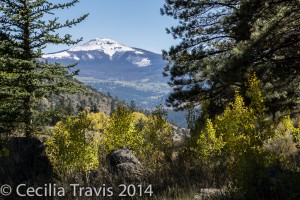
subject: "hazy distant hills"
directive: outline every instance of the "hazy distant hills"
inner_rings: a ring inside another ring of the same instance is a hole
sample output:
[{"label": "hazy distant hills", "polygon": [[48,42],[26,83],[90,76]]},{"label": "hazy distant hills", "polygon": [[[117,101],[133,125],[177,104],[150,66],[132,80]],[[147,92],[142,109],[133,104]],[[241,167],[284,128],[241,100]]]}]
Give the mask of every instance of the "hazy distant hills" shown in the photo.
[{"label": "hazy distant hills", "polygon": [[161,55],[148,51],[136,48],[129,47],[110,39],[104,39],[96,38],[84,44],[63,51],[47,54],[42,57],[51,63],[58,62],[66,65],[79,62],[76,68],[80,70],[80,73],[77,79],[84,83],[89,85],[98,90],[104,93],[110,93],[110,95],[118,97],[121,100],[129,101],[134,100],[138,106],[145,108],[151,108],[160,103],[162,99],[165,99],[167,95],[171,90],[167,83],[168,80],[162,76],[163,69],[166,64]]},{"label": "hazy distant hills", "polygon": [[[75,77],[80,81],[92,87],[105,94],[109,93],[112,97],[116,97],[120,100],[124,100],[129,104],[133,99],[137,105],[144,109],[149,109],[153,108],[157,105],[164,102],[171,90],[171,89],[167,83],[168,79],[162,76],[163,69],[166,64],[161,55],[141,49],[126,46],[116,41],[110,39],[96,38],[84,44],[66,50],[43,55],[44,59],[51,63],[57,62],[66,65],[77,63],[76,69],[80,70],[79,76]],[[174,113],[174,111],[169,110],[169,121],[174,123],[182,127],[186,127],[184,112]]]}]

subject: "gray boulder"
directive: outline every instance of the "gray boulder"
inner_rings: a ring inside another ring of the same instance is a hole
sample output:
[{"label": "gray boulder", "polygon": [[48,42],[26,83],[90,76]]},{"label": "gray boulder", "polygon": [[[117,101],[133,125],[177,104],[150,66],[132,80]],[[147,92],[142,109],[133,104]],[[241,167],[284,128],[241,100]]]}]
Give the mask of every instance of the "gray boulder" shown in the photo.
[{"label": "gray boulder", "polygon": [[143,168],[139,160],[134,156],[130,150],[126,149],[119,149],[110,153],[107,157],[108,164],[108,168],[109,172],[113,174],[120,175],[126,178],[138,178],[142,176],[143,174]]}]

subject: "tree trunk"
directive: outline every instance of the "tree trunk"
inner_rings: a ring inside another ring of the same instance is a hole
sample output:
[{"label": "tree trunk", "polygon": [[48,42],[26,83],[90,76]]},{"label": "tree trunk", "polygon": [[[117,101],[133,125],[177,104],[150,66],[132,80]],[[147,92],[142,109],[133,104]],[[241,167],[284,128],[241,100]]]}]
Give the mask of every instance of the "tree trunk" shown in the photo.
[{"label": "tree trunk", "polygon": [[30,137],[33,135],[33,131],[32,114],[33,114],[32,111],[31,101],[31,97],[27,97],[24,102],[24,113],[25,129],[25,135],[26,137]]}]

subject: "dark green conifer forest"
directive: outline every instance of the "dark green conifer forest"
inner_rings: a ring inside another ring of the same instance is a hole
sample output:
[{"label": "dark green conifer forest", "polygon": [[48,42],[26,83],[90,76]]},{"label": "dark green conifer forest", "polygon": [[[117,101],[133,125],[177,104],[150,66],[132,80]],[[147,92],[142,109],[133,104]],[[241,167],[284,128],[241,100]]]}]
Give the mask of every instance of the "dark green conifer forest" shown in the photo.
[{"label": "dark green conifer forest", "polygon": [[[27,137],[31,136],[34,130],[33,128],[34,108],[38,100],[50,94],[65,91],[69,91],[75,88],[76,84],[69,80],[77,73],[70,71],[73,66],[61,66],[58,64],[53,65],[45,63],[41,63],[38,59],[42,57],[42,50],[49,44],[77,44],[82,39],[74,40],[68,35],[61,36],[55,32],[62,28],[70,27],[74,26],[84,20],[88,15],[83,15],[77,19],[69,20],[63,23],[58,22],[58,18],[54,16],[49,20],[45,20],[45,15],[50,15],[55,10],[68,8],[78,3],[78,0],[73,0],[68,3],[58,4],[54,4],[49,1],[41,0],[37,1],[21,0],[17,1],[0,1],[0,12],[1,56],[1,75],[0,84],[2,88],[1,93],[1,118],[5,123],[1,126],[8,127],[8,123],[23,122],[25,126],[24,130]],[[11,112],[11,107],[16,108]],[[15,122],[16,115],[18,116]]]},{"label": "dark green conifer forest", "polygon": [[245,96],[247,79],[255,73],[262,82],[262,86],[266,99],[266,104],[272,114],[278,111],[289,110],[299,110],[299,13],[299,1],[293,0],[274,1],[266,0],[223,0],[213,1],[209,0],[197,1],[182,1],[168,0],[161,10],[162,14],[173,17],[179,22],[178,26],[168,28],[167,32],[181,41],[178,45],[172,47],[162,54],[169,63],[164,72],[171,79],[170,84],[174,89],[167,103],[178,108],[197,105],[208,99],[211,104],[209,111],[213,114],[222,112],[224,106],[234,98],[234,94],[237,89]]}]

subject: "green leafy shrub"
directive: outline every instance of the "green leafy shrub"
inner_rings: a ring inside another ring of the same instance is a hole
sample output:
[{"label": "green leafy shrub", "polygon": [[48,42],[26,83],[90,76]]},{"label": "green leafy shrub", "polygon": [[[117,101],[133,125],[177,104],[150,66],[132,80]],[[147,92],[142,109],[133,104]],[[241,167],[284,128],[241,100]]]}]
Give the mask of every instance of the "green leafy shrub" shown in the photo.
[{"label": "green leafy shrub", "polygon": [[221,155],[222,153],[221,149],[222,150],[225,144],[225,143],[222,138],[222,135],[217,136],[216,134],[216,130],[211,120],[209,118],[206,123],[205,127],[201,133],[197,142],[198,146],[199,144],[198,150],[199,156],[202,161],[208,161]]},{"label": "green leafy shrub", "polygon": [[266,183],[264,189],[265,193],[273,195],[277,199],[300,199],[300,161],[299,142],[300,128],[295,126],[292,120],[289,116],[285,116],[284,118],[280,120],[279,124],[275,125],[273,129],[274,133],[274,136],[264,141],[262,148],[262,151],[264,155],[264,160],[266,168],[265,175],[264,173]]},{"label": "green leafy shrub", "polygon": [[248,107],[245,104],[244,98],[236,91],[235,101],[229,104],[225,109],[222,115],[216,116],[214,120],[208,119],[206,121],[206,125],[201,131],[197,142],[198,146],[196,150],[201,161],[206,161],[211,165],[217,161],[220,163],[216,167],[227,169],[220,172],[227,175],[227,179],[237,188],[248,194],[256,192],[260,174],[264,169],[263,155],[261,151],[262,142],[273,135],[269,130],[267,121],[265,120],[266,116],[264,112],[266,109],[263,104],[263,101],[261,93],[259,89],[259,82],[255,76],[254,76],[249,79],[247,95],[251,102]]},{"label": "green leafy shrub", "polygon": [[111,115],[108,126],[104,131],[103,140],[101,140],[101,145],[104,147],[103,152],[105,156],[112,151],[118,149],[123,148],[127,148],[133,151],[135,155],[141,157],[145,151],[145,141],[143,137],[137,130],[135,126],[136,122],[132,113],[128,108],[120,104],[119,104]]},{"label": "green leafy shrub", "polygon": [[170,148],[172,141],[171,126],[164,120],[162,115],[158,113],[151,114],[148,118],[144,114],[137,112],[132,112],[126,107],[122,105],[117,105],[116,109],[115,109],[110,118],[108,127],[105,130],[103,139],[101,143],[104,148],[104,151],[106,155],[110,152],[117,149],[122,148],[127,148],[131,150],[139,159],[144,160],[154,159],[155,156],[161,153],[165,155],[170,154]]},{"label": "green leafy shrub", "polygon": [[298,171],[300,170],[299,160],[300,161],[299,153],[300,143],[300,121],[299,123],[299,127],[294,126],[292,121],[289,116],[285,116],[281,121],[274,129],[275,133],[273,137],[265,141],[263,145],[263,150],[266,154],[265,159],[267,165],[272,166],[277,166],[283,170],[287,170]]},{"label": "green leafy shrub", "polygon": [[58,122],[50,136],[46,142],[48,148],[47,153],[57,173],[64,179],[73,178],[77,175],[81,175],[84,173],[88,176],[90,171],[99,167],[105,175],[106,172],[106,158],[109,153],[117,149],[124,148],[130,149],[137,158],[152,172],[157,172],[157,170],[166,169],[172,158],[173,147],[172,128],[170,124],[165,120],[160,112],[155,112],[148,117],[141,113],[137,112],[133,112],[123,105],[119,104],[109,117],[103,113],[92,113],[82,112],[76,117],[69,117],[64,121]]},{"label": "green leafy shrub", "polygon": [[8,157],[9,155],[9,150],[7,148],[3,147],[0,152],[0,158],[3,157]]},{"label": "green leafy shrub", "polygon": [[159,111],[158,107],[148,118],[148,119],[142,132],[143,135],[147,144],[147,159],[151,161],[152,162],[148,162],[153,164],[153,170],[160,170],[164,164],[167,168],[167,165],[171,162],[172,158],[173,146],[173,141],[172,137],[173,137],[171,125],[163,118],[163,113]]},{"label": "green leafy shrub", "polygon": [[50,136],[46,141],[47,149],[47,153],[50,160],[55,170],[61,177],[65,179],[69,177],[74,177],[76,174],[84,172],[87,176],[92,169],[97,169],[99,164],[98,157],[99,133],[99,129],[94,125],[104,122],[99,121],[95,122],[94,114],[89,114],[86,112],[82,112],[76,117],[72,118],[68,117],[64,122],[62,121],[58,122]]}]

